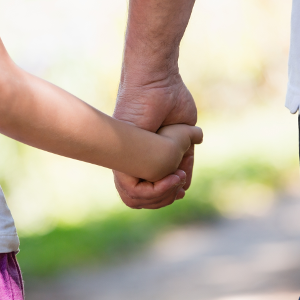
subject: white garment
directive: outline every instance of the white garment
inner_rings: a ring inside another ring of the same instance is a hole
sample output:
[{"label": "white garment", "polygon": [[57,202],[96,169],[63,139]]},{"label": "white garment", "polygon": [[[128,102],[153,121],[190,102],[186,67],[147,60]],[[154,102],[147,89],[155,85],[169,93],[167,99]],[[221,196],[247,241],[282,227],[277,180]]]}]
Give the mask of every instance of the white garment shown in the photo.
[{"label": "white garment", "polygon": [[0,186],[0,253],[20,252],[19,251],[19,240],[13,219],[10,211],[6,203],[6,201],[2,190]]},{"label": "white garment", "polygon": [[286,106],[290,111],[291,113],[295,113],[299,110],[300,104],[300,0],[293,0],[292,14],[291,27],[291,40],[289,62],[289,71],[288,73],[289,77],[287,93],[286,100]]}]

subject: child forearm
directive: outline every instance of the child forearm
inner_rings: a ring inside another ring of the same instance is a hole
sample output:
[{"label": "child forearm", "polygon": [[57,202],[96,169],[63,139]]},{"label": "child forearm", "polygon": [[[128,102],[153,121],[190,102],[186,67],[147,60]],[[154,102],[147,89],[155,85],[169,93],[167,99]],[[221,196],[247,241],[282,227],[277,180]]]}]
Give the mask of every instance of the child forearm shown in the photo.
[{"label": "child forearm", "polygon": [[8,94],[0,100],[0,132],[6,135],[31,146],[64,156],[110,168],[144,179],[154,181],[160,179],[176,170],[176,161],[180,162],[179,154],[175,152],[170,139],[140,129],[109,117],[79,99],[56,86],[29,74],[13,66],[13,74],[9,83],[11,87]]}]

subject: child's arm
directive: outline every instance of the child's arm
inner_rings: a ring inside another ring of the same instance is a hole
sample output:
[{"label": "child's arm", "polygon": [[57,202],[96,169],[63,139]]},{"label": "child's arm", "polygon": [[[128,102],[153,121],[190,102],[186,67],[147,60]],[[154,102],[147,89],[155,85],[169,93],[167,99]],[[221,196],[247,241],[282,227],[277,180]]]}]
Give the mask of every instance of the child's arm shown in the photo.
[{"label": "child's arm", "polygon": [[0,62],[0,67],[6,79],[0,78],[0,132],[21,142],[53,153],[113,169],[141,178],[151,181],[156,181],[173,172],[177,169],[184,153],[192,143],[199,143],[202,137],[200,130],[183,125],[173,125],[161,130],[160,135],[149,132],[112,118],[104,114],[72,95],[54,85],[27,73],[17,67],[8,59],[6,63]]}]

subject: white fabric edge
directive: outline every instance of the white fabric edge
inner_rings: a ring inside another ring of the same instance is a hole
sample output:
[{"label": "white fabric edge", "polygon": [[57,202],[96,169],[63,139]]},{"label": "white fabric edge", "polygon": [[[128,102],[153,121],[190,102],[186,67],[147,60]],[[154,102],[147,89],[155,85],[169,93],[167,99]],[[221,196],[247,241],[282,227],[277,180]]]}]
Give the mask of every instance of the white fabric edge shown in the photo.
[{"label": "white fabric edge", "polygon": [[18,253],[19,251],[19,244],[20,244],[18,235],[16,230],[14,221],[10,211],[7,205],[5,197],[2,189],[0,186],[0,242],[0,253],[8,253],[13,252]]},{"label": "white fabric edge", "polygon": [[296,92],[294,88],[289,84],[288,87],[286,98],[285,107],[289,109],[290,113],[294,114],[299,110],[300,96],[300,92]]},{"label": "white fabric edge", "polygon": [[289,109],[292,114],[294,114],[299,110],[300,102],[300,56],[299,52],[300,48],[300,0],[293,0],[292,4],[291,25],[290,45],[288,67],[288,82],[286,98],[285,106]]},{"label": "white fabric edge", "polygon": [[13,252],[18,253],[19,251],[19,238],[17,234],[17,233],[13,235],[1,235],[0,233],[0,241],[1,239],[0,248],[0,253],[8,253]]}]

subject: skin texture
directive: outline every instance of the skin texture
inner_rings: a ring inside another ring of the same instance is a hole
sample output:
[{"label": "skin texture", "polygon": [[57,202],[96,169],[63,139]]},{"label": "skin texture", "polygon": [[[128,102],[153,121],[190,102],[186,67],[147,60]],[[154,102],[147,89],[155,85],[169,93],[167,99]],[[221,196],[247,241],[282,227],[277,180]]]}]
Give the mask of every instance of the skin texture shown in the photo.
[{"label": "skin texture", "polygon": [[0,43],[0,66],[2,71],[0,77],[0,132],[21,142],[53,153],[117,170],[149,181],[159,181],[164,177],[176,171],[183,157],[192,144],[198,144],[202,142],[202,132],[200,128],[181,124],[162,127],[157,134],[139,128],[130,124],[111,118],[74,96],[54,85],[30,74],[17,67],[8,56],[2,43]]},{"label": "skin texture", "polygon": [[[184,84],[178,68],[179,45],[189,20],[195,0],[129,0],[129,15],[125,43],[123,64],[118,96],[114,115],[116,119],[122,120],[149,131],[155,132],[162,126],[173,124],[182,124],[195,125],[197,120],[197,110],[192,96]],[[176,172],[155,183],[147,182],[120,172],[114,171],[116,187],[124,203],[131,208],[144,208],[157,209],[173,203],[175,199],[183,198],[191,182],[194,157],[194,149],[193,144],[185,154]]]}]

